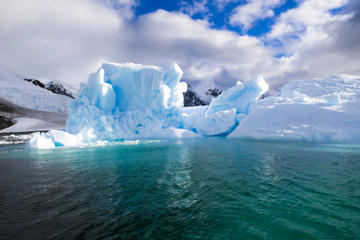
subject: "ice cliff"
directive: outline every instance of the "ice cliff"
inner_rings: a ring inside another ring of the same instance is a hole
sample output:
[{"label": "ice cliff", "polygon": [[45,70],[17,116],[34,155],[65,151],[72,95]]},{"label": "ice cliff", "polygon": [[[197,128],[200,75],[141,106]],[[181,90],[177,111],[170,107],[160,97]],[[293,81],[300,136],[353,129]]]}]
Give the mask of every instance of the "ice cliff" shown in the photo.
[{"label": "ice cliff", "polygon": [[76,100],[70,102],[68,108],[69,115],[64,131],[51,131],[45,134],[34,134],[30,141],[29,146],[39,148],[50,148],[58,146],[73,146],[105,140],[109,141],[116,140],[155,138],[185,138],[205,136],[225,136],[242,138],[338,141],[360,139],[360,78],[344,75],[339,75],[327,78],[291,82],[284,86],[280,95],[259,100],[269,87],[262,77],[257,77],[243,83],[239,82],[233,87],[223,92],[218,96],[207,106],[183,108],[183,93],[187,88],[186,83],[180,81],[183,71],[174,63],[166,72],[158,67],[133,64],[124,64],[104,63],[96,73],[91,74],[87,84],[83,84],[78,92]]}]

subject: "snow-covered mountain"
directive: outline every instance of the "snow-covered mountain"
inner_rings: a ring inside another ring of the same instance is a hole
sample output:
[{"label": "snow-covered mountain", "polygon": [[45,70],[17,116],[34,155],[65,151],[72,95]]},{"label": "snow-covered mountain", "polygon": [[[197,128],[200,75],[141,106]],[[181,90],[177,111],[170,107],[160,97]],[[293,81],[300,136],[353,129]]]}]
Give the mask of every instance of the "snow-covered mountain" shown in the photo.
[{"label": "snow-covered mountain", "polygon": [[36,86],[38,86],[44,89],[46,89],[56,94],[64,95],[73,99],[75,99],[74,94],[63,86],[63,83],[61,83],[58,81],[51,81],[45,84],[43,83],[39,80],[31,78],[26,78],[23,80],[30,82]]},{"label": "snow-covered mountain", "polygon": [[61,129],[65,124],[67,113],[67,104],[73,97],[72,93],[65,88],[61,83],[57,82],[42,83],[41,81],[34,79],[26,78],[18,74],[6,70],[0,69],[0,133],[13,132],[33,131],[55,129]]},{"label": "snow-covered mountain", "polygon": [[40,86],[42,85],[47,86],[39,81],[38,81],[36,86],[33,82],[24,81],[25,77],[9,71],[0,69],[0,98],[4,99],[10,102],[19,106],[35,110],[37,110],[53,112],[65,115],[67,114],[67,102],[72,99],[67,96],[56,94]]}]

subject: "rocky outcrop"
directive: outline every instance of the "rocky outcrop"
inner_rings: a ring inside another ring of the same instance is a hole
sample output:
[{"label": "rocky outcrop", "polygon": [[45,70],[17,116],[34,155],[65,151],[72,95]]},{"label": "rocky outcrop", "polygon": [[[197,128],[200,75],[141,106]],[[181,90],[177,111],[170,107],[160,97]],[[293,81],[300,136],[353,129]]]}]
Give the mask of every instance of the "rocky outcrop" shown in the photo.
[{"label": "rocky outcrop", "polygon": [[45,88],[52,92],[56,94],[59,94],[70,97],[70,98],[75,99],[75,97],[60,83],[53,81],[52,81],[47,84],[46,84]]},{"label": "rocky outcrop", "polygon": [[207,104],[199,98],[196,94],[196,93],[191,90],[191,86],[192,85],[188,84],[188,88],[186,92],[184,92],[184,107],[197,106],[203,106]]},{"label": "rocky outcrop", "polygon": [[46,85],[44,84],[40,81],[36,79],[30,78],[26,78],[23,80],[30,82],[35,85],[48,90],[56,94],[60,94],[74,99],[76,98],[71,94],[71,92],[66,89],[61,83],[54,81],[52,81],[46,84]]}]

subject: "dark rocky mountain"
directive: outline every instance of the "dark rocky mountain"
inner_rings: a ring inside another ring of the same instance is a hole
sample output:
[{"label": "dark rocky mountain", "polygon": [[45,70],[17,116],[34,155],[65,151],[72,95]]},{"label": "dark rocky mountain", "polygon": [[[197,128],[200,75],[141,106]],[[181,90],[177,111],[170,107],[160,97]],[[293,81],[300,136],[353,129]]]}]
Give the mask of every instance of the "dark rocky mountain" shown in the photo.
[{"label": "dark rocky mountain", "polygon": [[46,84],[46,89],[47,89],[56,94],[59,94],[67,96],[74,99],[76,98],[60,83],[53,81],[50,82]]},{"label": "dark rocky mountain", "polygon": [[0,130],[11,126],[13,123],[12,119],[16,113],[15,109],[11,107],[4,104],[5,103],[0,102]]},{"label": "dark rocky mountain", "polygon": [[207,105],[206,103],[199,98],[196,94],[196,93],[191,90],[191,86],[192,85],[188,84],[188,88],[187,91],[183,93],[184,97],[184,107],[197,106],[202,106]]},{"label": "dark rocky mountain", "polygon": [[46,85],[44,84],[40,81],[36,79],[30,78],[25,78],[24,80],[32,83],[35,85],[48,90],[56,94],[60,94],[74,99],[76,98],[71,94],[71,92],[66,89],[61,83],[54,81],[52,81],[46,84]]},{"label": "dark rocky mountain", "polygon": [[206,95],[213,97],[216,97],[222,93],[219,89],[215,88],[213,89],[209,89],[206,93]]}]

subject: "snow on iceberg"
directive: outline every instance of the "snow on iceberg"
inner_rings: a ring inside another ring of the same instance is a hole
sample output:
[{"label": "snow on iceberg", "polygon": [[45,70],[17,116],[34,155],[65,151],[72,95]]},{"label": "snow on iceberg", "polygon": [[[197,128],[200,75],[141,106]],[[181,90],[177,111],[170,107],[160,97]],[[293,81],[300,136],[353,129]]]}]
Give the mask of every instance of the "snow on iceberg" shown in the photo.
[{"label": "snow on iceberg", "polygon": [[256,104],[261,96],[269,89],[269,86],[261,76],[259,76],[244,83],[238,81],[235,86],[223,92],[218,96],[212,100],[204,115],[199,118],[193,125],[193,129],[200,134],[207,136],[225,136],[232,132],[240,122],[252,109]]},{"label": "snow on iceberg", "polygon": [[360,141],[360,77],[345,75],[337,75],[326,78],[318,78],[299,81],[293,81],[285,85],[278,96],[268,98],[260,102],[252,112],[241,121],[240,125],[228,137],[234,137],[264,139],[284,139],[315,141]]}]

